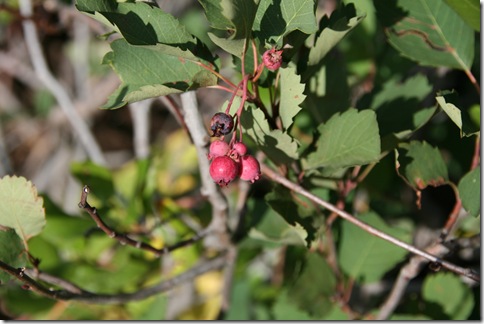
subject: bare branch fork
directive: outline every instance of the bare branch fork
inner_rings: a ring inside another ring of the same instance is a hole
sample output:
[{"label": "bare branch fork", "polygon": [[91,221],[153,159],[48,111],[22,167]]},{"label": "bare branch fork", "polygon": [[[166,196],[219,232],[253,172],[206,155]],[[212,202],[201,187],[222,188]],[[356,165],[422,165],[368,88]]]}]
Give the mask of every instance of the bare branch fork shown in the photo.
[{"label": "bare branch fork", "polygon": [[436,256],[421,250],[411,245],[397,239],[365,223],[348,213],[325,201],[309,192],[305,189],[297,184],[280,175],[264,164],[261,164],[261,170],[263,175],[293,191],[304,196],[319,205],[327,209],[371,234],[390,242],[416,255],[418,255],[438,265],[456,273],[467,277],[480,283],[480,275],[471,269],[467,268],[463,268],[442,259]]},{"label": "bare branch fork", "polygon": [[[142,300],[147,298],[170,290],[184,282],[189,281],[207,272],[222,268],[226,262],[226,256],[222,255],[213,259],[207,260],[202,260],[199,264],[179,275],[161,282],[150,287],[144,288],[132,293],[108,294],[98,294],[86,291],[81,289],[69,282],[64,280],[35,270],[23,268],[14,268],[0,260],[0,269],[21,281],[24,285],[23,288],[34,291],[38,294],[48,298],[59,300],[73,300],[96,304],[118,304]],[[58,290],[48,287],[32,278],[37,277],[44,282],[62,287],[65,289]]]},{"label": "bare branch fork", "polygon": [[156,248],[151,245],[144,242],[138,241],[131,238],[125,234],[117,233],[104,222],[99,215],[96,208],[89,205],[87,201],[88,194],[90,193],[90,189],[88,186],[84,186],[82,192],[79,207],[85,210],[95,222],[100,229],[110,237],[115,239],[123,245],[129,245],[152,253],[159,257],[172,251],[192,244],[198,241],[207,235],[209,231],[205,229],[196,234],[192,237],[186,240],[181,241],[173,245],[167,246],[160,249]]}]

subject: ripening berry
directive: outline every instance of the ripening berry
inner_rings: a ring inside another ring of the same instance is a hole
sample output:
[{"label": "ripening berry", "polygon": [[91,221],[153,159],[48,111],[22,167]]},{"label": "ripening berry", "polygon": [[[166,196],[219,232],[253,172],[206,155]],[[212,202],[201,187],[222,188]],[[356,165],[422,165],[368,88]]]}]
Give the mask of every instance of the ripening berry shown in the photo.
[{"label": "ripening berry", "polygon": [[220,112],[215,114],[212,118],[210,123],[210,127],[213,133],[212,137],[220,137],[220,136],[229,134],[232,130],[234,125],[233,117],[228,114],[227,114]]},{"label": "ripening berry", "polygon": [[229,152],[229,156],[237,162],[239,162],[240,161],[240,157],[244,156],[247,153],[247,149],[246,145],[241,142],[238,142],[234,143],[232,148]]},{"label": "ripening berry", "polygon": [[212,178],[215,182],[221,186],[225,186],[231,182],[231,181],[235,180],[239,173],[239,164],[234,161],[234,160],[227,156],[220,156],[213,159],[209,171]]},{"label": "ripening berry", "polygon": [[280,68],[280,67],[282,63],[282,50],[275,50],[275,48],[268,50],[263,54],[262,59],[264,64],[269,70],[274,71]]},{"label": "ripening berry", "polygon": [[249,181],[253,183],[260,178],[261,173],[260,170],[260,165],[258,161],[253,156],[249,155],[246,155],[241,158],[241,172],[240,177],[242,180]]},{"label": "ripening berry", "polygon": [[217,140],[212,142],[209,148],[209,153],[207,157],[210,160],[216,157],[221,156],[227,155],[229,151],[229,144],[222,140]]}]

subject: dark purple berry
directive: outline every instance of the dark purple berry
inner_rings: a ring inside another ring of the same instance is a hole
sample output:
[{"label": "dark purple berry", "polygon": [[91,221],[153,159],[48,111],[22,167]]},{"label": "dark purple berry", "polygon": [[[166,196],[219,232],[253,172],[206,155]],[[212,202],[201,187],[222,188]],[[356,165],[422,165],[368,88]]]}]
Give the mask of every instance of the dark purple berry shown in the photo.
[{"label": "dark purple berry", "polygon": [[228,114],[227,114],[220,112],[215,114],[212,118],[210,123],[210,127],[213,133],[212,137],[220,137],[220,136],[229,134],[232,130],[234,125],[233,117]]}]

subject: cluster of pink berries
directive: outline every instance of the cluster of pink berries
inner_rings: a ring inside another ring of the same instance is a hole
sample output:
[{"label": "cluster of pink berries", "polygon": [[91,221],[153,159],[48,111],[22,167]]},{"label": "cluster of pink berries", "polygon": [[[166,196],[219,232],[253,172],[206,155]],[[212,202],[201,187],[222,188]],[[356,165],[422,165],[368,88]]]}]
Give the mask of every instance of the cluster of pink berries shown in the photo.
[{"label": "cluster of pink berries", "polygon": [[[229,144],[222,139],[217,139],[211,143],[209,150],[208,159],[212,161],[209,170],[211,176],[214,181],[221,186],[225,186],[239,177],[243,180],[253,182],[259,179],[261,174],[259,162],[251,155],[247,153],[247,148],[245,144],[241,142],[234,142]],[[212,119],[211,128],[213,132],[213,136],[217,137],[228,134],[232,130],[233,124],[233,120],[231,116],[223,113],[216,113]]]}]

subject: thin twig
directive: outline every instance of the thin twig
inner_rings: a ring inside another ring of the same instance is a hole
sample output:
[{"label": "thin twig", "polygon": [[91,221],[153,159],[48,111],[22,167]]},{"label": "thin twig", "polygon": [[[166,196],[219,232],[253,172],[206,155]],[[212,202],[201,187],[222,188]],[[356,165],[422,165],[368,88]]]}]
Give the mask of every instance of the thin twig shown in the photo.
[{"label": "thin twig", "polygon": [[64,112],[75,132],[92,161],[100,165],[107,165],[106,161],[99,146],[84,120],[80,116],[66,90],[52,74],[49,70],[42,51],[35,24],[31,19],[33,10],[31,0],[19,0],[19,6],[20,12],[25,19],[22,22],[24,34],[29,55],[37,75],[53,95],[56,99],[59,105]]},{"label": "thin twig", "polygon": [[[144,288],[132,293],[106,294],[98,294],[84,291],[80,293],[76,293],[66,290],[56,290],[52,288],[48,288],[30,277],[27,273],[27,269],[23,268],[14,268],[0,260],[0,269],[24,283],[24,288],[35,292],[45,297],[58,300],[74,300],[94,304],[120,304],[129,302],[142,300],[147,298],[170,290],[184,282],[192,280],[200,275],[213,270],[218,269],[223,267],[226,261],[225,255],[208,260],[202,260],[199,264],[179,275],[161,282],[150,287]],[[65,286],[65,280],[58,279],[63,281]]]},{"label": "thin twig", "polygon": [[133,141],[135,154],[137,159],[144,159],[148,157],[150,152],[149,141],[149,136],[150,126],[149,122],[150,106],[154,99],[147,99],[140,101],[131,103],[129,107],[133,122]]},{"label": "thin twig", "polygon": [[123,245],[129,245],[152,253],[159,257],[172,251],[193,244],[203,238],[210,232],[206,229],[201,231],[190,238],[169,246],[166,246],[160,249],[156,248],[149,244],[139,241],[137,241],[124,234],[116,232],[107,225],[101,218],[98,213],[96,208],[89,205],[87,198],[90,191],[89,186],[84,186],[79,204],[79,208],[84,209],[92,218],[100,229],[110,237],[117,240]]},{"label": "thin twig", "polygon": [[264,164],[261,164],[261,168],[262,174],[274,181],[279,183],[289,189],[306,197],[317,204],[335,213],[339,216],[364,230],[370,234],[376,236],[402,248],[412,253],[423,257],[430,261],[461,275],[465,276],[478,282],[480,282],[480,276],[474,270],[467,268],[463,268],[446,261],[438,257],[421,250],[411,245],[397,239],[365,223],[346,212],[325,201],[309,192],[302,187],[278,174]]}]

